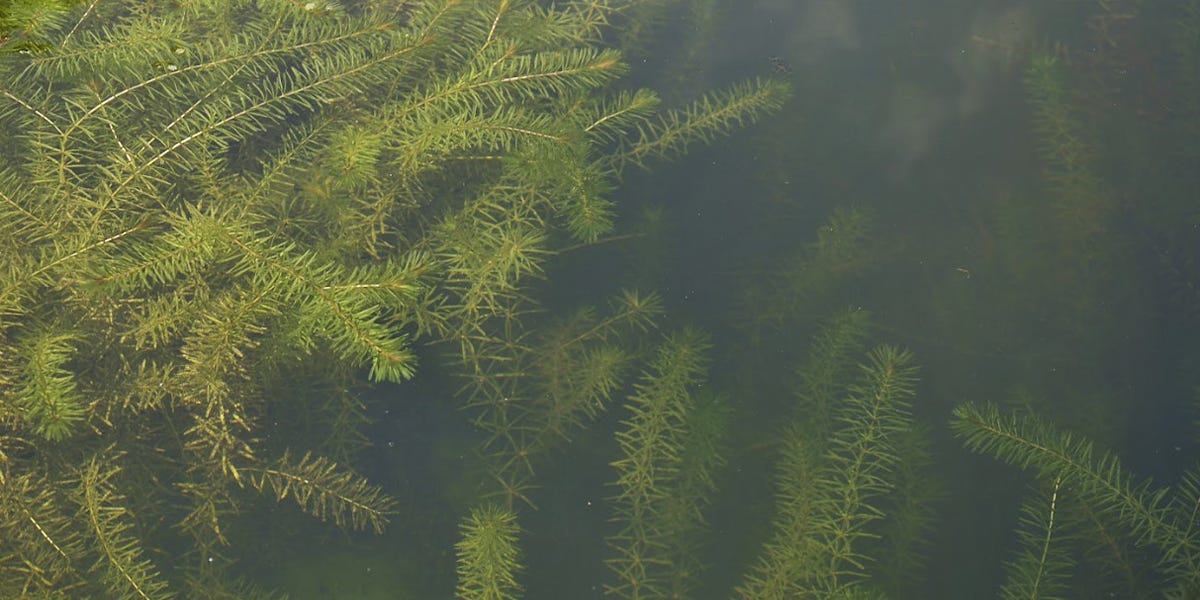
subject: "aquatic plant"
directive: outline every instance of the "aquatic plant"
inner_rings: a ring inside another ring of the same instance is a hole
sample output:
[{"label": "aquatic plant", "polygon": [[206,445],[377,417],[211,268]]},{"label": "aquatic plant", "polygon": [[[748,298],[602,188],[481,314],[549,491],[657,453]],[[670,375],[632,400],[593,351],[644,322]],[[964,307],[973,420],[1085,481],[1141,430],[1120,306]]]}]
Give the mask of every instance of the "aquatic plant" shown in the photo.
[{"label": "aquatic plant", "polygon": [[347,467],[362,444],[363,405],[352,392],[362,378],[396,383],[416,373],[415,339],[442,340],[459,345],[465,369],[484,363],[493,324],[513,318],[526,284],[559,245],[597,240],[612,231],[615,208],[607,194],[625,166],[677,153],[778,107],[788,92],[776,81],[749,82],[677,110],[659,110],[654,93],[610,91],[626,67],[600,40],[600,31],[625,3],[592,0],[545,6],[529,1],[440,0],[355,3],[226,0],[179,3],[103,2],[59,10],[36,28],[37,41],[0,56],[0,137],[6,140],[0,176],[0,398],[0,596],[162,598],[247,588],[225,573],[238,556],[228,548],[228,525],[259,492],[347,529],[381,530],[395,509],[392,499]]}]

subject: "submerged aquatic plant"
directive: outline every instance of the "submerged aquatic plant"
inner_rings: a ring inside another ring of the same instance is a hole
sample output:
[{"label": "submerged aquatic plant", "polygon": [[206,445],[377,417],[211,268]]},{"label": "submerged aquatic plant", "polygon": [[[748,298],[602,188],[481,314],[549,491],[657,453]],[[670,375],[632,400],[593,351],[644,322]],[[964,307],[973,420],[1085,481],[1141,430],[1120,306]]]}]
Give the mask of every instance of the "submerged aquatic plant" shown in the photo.
[{"label": "submerged aquatic plant", "polygon": [[[609,93],[625,68],[617,51],[603,47],[599,32],[624,2],[591,0],[545,6],[526,1],[445,0],[347,3],[233,0],[179,3],[105,2],[56,7],[0,56],[0,239],[0,456],[0,596],[151,598],[242,593],[247,589],[224,569],[239,557],[229,547],[232,520],[255,509],[254,493],[292,502],[315,517],[352,529],[382,530],[397,505],[347,466],[363,443],[364,407],[353,391],[363,377],[392,383],[414,376],[418,337],[455,343],[466,371],[487,362],[496,325],[517,319],[524,286],[559,244],[594,241],[612,231],[615,206],[607,194],[625,166],[672,154],[781,106],[787,88],[773,81],[752,82],[677,110],[660,110],[652,92]],[[11,32],[19,13],[11,9],[0,23]]]}]

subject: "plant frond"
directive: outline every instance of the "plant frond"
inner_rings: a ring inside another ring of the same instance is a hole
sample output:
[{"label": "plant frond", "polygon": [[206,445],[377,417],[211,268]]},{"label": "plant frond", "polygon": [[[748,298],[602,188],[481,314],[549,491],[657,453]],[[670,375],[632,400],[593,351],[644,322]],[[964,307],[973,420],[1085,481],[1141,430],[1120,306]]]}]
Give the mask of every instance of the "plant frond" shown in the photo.
[{"label": "plant frond", "polygon": [[1047,490],[1039,490],[1023,505],[1018,532],[1021,542],[1021,548],[1016,558],[1007,565],[1006,582],[999,595],[1005,600],[1048,600],[1064,598],[1068,588],[1065,580],[1075,563],[1064,546],[1065,531],[1062,522],[1060,494],[1064,492],[1063,479],[1058,477],[1050,481]]},{"label": "plant frond", "polygon": [[[700,383],[707,365],[708,340],[700,331],[687,329],[672,335],[660,347],[648,370],[636,385],[627,405],[629,415],[615,435],[621,456],[611,464],[617,473],[616,517],[622,530],[608,540],[616,556],[606,561],[616,578],[616,582],[606,587],[609,593],[626,598],[643,598],[662,594],[674,577],[675,568],[666,552],[678,531],[666,530],[658,519],[671,507],[671,494],[679,490],[688,433],[688,419],[696,402],[692,388]],[[696,467],[712,467],[710,454]],[[692,507],[683,506],[681,515],[691,516]],[[702,482],[706,475],[693,473]]]},{"label": "plant frond", "polygon": [[22,339],[20,351],[23,362],[17,385],[13,391],[13,400],[21,408],[23,421],[31,432],[49,441],[58,442],[70,436],[85,416],[82,395],[78,392],[74,374],[64,367],[74,353],[75,337],[69,333],[46,329]]},{"label": "plant frond", "polygon": [[1023,469],[1032,470],[1045,482],[1061,477],[1072,494],[1095,510],[1128,526],[1136,543],[1140,545],[1153,544],[1162,550],[1166,570],[1179,576],[1194,577],[1200,570],[1196,566],[1200,549],[1195,538],[1180,529],[1167,504],[1165,489],[1152,489],[1150,482],[1140,480],[1127,471],[1115,455],[1105,452],[1097,453],[1091,442],[1069,432],[1060,432],[1033,414],[1003,414],[993,405],[964,404],[955,408],[952,427],[971,450],[992,456]]},{"label": "plant frond", "polygon": [[633,91],[624,91],[613,98],[607,99],[588,115],[588,121],[582,129],[594,139],[603,144],[614,144],[619,142],[649,121],[660,103],[658,96],[652,90],[641,89]]},{"label": "plant frond", "polygon": [[518,105],[528,101],[569,96],[576,93],[600,87],[612,81],[624,71],[618,56],[614,51],[581,48],[572,50],[508,56],[503,53],[485,67],[473,68],[457,73],[411,97],[381,117],[390,131],[408,119],[418,118],[420,123],[429,121],[418,116],[423,113],[439,116],[451,114],[470,114],[486,107]]},{"label": "plant frond", "polygon": [[517,542],[519,529],[515,512],[490,504],[473,509],[460,526],[460,539],[456,545],[458,560],[458,581],[456,595],[457,600],[515,600],[521,597],[522,587],[516,579],[522,569],[521,556]]},{"label": "plant frond", "polygon": [[116,485],[113,480],[121,470],[109,457],[92,456],[78,471],[77,501],[80,520],[86,525],[96,557],[90,571],[98,575],[111,597],[123,600],[154,600],[174,597],[151,561],[145,557],[141,542],[132,533],[132,515],[124,505],[125,497],[116,491]]},{"label": "plant frond", "polygon": [[4,540],[5,551],[0,557],[0,591],[9,582],[30,594],[49,593],[56,591],[67,592],[87,585],[83,570],[88,550],[86,542],[66,511],[62,498],[56,491],[56,483],[41,475],[25,473],[8,479],[0,478],[0,539]]},{"label": "plant frond", "polygon": [[702,535],[707,529],[706,513],[717,488],[716,474],[725,466],[728,451],[726,439],[733,412],[727,398],[713,393],[700,393],[685,418],[677,478],[667,493],[656,526],[663,541],[665,562],[670,565],[667,586],[671,598],[690,598],[701,585],[701,576],[706,566],[702,558]]},{"label": "plant frond", "polygon": [[451,112],[436,113],[424,111],[397,125],[398,134],[393,137],[388,146],[390,168],[406,179],[411,179],[436,167],[456,154],[481,153],[511,153],[523,143],[551,143],[553,148],[558,148],[569,139],[549,117],[532,115],[528,111],[513,107],[486,109],[475,107],[457,107]]},{"label": "plant frond", "polygon": [[800,583],[817,568],[817,555],[813,544],[815,509],[818,490],[817,479],[822,457],[821,445],[806,431],[793,422],[783,434],[780,456],[775,466],[776,473],[775,512],[771,525],[771,537],[765,542],[758,558],[743,577],[743,581],[736,588],[737,597],[746,600],[785,600],[800,597]]},{"label": "plant frond", "polygon": [[1060,237],[1073,244],[1087,244],[1096,236],[1106,231],[1117,207],[1117,201],[1097,173],[1097,150],[1088,125],[1081,120],[1069,94],[1065,71],[1058,57],[1048,52],[1034,53],[1024,81],[1033,107],[1033,128],[1041,148],[1044,175],[1053,190],[1052,202],[1060,222],[1058,228]]},{"label": "plant frond", "polygon": [[337,132],[331,137],[324,160],[328,167],[336,176],[334,180],[335,189],[350,190],[360,187],[374,179],[377,166],[384,144],[383,136],[360,125],[351,125]]},{"label": "plant frond", "polygon": [[302,509],[323,520],[332,522],[339,527],[350,527],[354,529],[371,529],[378,533],[382,532],[396,503],[378,488],[351,472],[324,458],[306,454],[296,462],[286,453],[272,464],[247,468],[252,486],[259,491],[269,490],[278,502],[291,496]]},{"label": "plant frond", "polygon": [[914,422],[909,429],[898,432],[893,443],[898,460],[892,465],[888,480],[893,487],[880,508],[887,518],[878,529],[879,538],[869,551],[879,566],[877,576],[872,577],[890,597],[905,597],[914,593],[921,582],[921,576],[927,569],[929,546],[939,524],[940,509],[946,500],[945,486],[933,468],[934,460],[930,427]]},{"label": "plant frond", "polygon": [[875,537],[867,526],[883,517],[877,502],[893,488],[889,478],[893,465],[899,458],[896,452],[896,437],[911,427],[910,401],[916,381],[916,368],[911,365],[912,355],[893,346],[880,346],[871,352],[867,362],[861,366],[861,379],[849,388],[849,394],[841,404],[835,419],[841,426],[830,440],[825,467],[817,479],[824,493],[815,500],[814,534],[822,557],[818,562],[819,568],[808,585],[817,594],[832,594],[857,586],[865,576],[866,564],[870,559],[865,553],[864,542]]},{"label": "plant frond", "polygon": [[802,417],[803,426],[809,426],[817,439],[824,438],[832,431],[834,406],[847,384],[852,357],[860,354],[870,325],[870,314],[862,309],[848,308],[834,314],[812,340],[807,359],[797,371],[797,384],[796,388],[797,404],[795,414]]},{"label": "plant frond", "polygon": [[670,159],[684,152],[693,143],[708,143],[738,126],[754,122],[766,114],[778,110],[788,99],[790,92],[788,85],[780,81],[757,79],[734,85],[728,91],[706,95],[685,109],[667,112],[656,122],[640,125],[638,137],[618,151],[611,160],[610,168],[618,174],[629,164],[645,167],[648,158]]}]

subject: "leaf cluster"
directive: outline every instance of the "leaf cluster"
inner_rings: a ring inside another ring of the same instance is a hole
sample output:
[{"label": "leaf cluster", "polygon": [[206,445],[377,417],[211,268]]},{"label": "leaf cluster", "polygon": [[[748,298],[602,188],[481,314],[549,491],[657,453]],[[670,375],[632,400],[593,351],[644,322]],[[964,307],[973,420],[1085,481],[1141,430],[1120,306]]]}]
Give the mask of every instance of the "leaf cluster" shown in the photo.
[{"label": "leaf cluster", "polygon": [[509,504],[518,499],[528,502],[525,492],[534,477],[538,462],[566,443],[611,407],[614,396],[624,390],[631,365],[641,353],[637,345],[641,336],[653,329],[662,310],[658,297],[627,291],[612,299],[604,313],[587,306],[556,322],[544,324],[536,334],[524,334],[522,329],[508,332],[513,338],[473,338],[463,345],[463,366],[475,369],[462,374],[466,382],[462,391],[476,415],[473,422],[487,434],[480,452],[488,462],[499,494]]},{"label": "leaf cluster", "polygon": [[[1092,442],[1070,432],[1061,431],[1038,416],[1028,413],[1003,413],[993,405],[964,404],[955,409],[953,427],[968,447],[1034,473],[1051,491],[1050,501],[1056,501],[1060,495],[1079,503],[1082,510],[1096,515],[1100,526],[1118,538],[1117,543],[1139,548],[1154,548],[1157,559],[1154,569],[1167,578],[1167,589],[1195,590],[1200,583],[1194,508],[1200,500],[1195,474],[1190,471],[1177,491],[1158,487],[1130,472],[1112,452],[1098,451]],[[1043,494],[1036,514],[1025,513],[1022,528],[1026,531],[1035,525],[1042,530],[1044,558],[1039,560],[1020,559],[1014,564],[1012,578],[1026,586],[1041,582],[1045,586],[1061,586],[1073,565],[1061,558],[1063,553],[1071,554],[1071,540],[1081,536],[1079,529],[1056,527]]]},{"label": "leaf cluster", "polygon": [[[778,469],[777,511],[772,535],[755,565],[737,590],[741,598],[823,598],[855,593],[869,578],[869,543],[878,538],[878,523],[885,518],[888,497],[896,488],[895,465],[902,460],[902,438],[912,427],[910,399],[914,392],[915,373],[910,354],[887,345],[875,348],[861,366],[857,380],[847,385],[826,440],[816,437],[804,427],[794,424],[786,436]],[[815,354],[817,361],[830,357]]]},{"label": "leaf cluster", "polygon": [[363,479],[341,469],[334,463],[322,457],[314,457],[307,454],[295,462],[286,454],[271,465],[252,472],[251,485],[260,490],[268,489],[279,502],[290,496],[303,508],[314,516],[323,520],[332,520],[337,526],[358,529],[370,528],[377,533],[382,533],[388,517],[394,510],[394,503],[379,487],[371,485]]},{"label": "leaf cluster", "polygon": [[519,548],[516,543],[518,530],[515,512],[493,505],[485,505],[473,510],[461,525],[461,539],[456,545],[458,556],[458,584],[455,596],[462,600],[515,600],[520,597],[521,587],[516,578],[521,569]]},{"label": "leaf cluster", "polygon": [[1044,174],[1051,187],[1052,199],[1061,232],[1077,244],[1085,244],[1108,228],[1116,206],[1116,202],[1106,184],[1098,175],[1098,152],[1095,141],[1075,104],[1063,59],[1048,51],[1032,56],[1025,81],[1033,111],[1033,130],[1041,147]]},{"label": "leaf cluster", "polygon": [[695,330],[685,330],[668,338],[660,347],[641,381],[635,385],[627,405],[628,414],[615,435],[620,457],[611,464],[616,473],[617,494],[612,500],[621,530],[608,540],[616,556],[608,561],[617,581],[607,588],[610,594],[631,599],[668,597],[672,593],[686,593],[690,574],[688,537],[701,523],[702,508],[713,489],[713,470],[720,466],[720,442],[722,431],[719,403],[699,403],[694,388],[702,382],[707,366],[708,340]]},{"label": "leaf cluster", "polygon": [[[47,594],[62,582],[45,575],[60,558],[79,565],[90,544],[110,544],[108,566],[72,570],[79,582],[113,595],[170,593],[148,563],[141,539],[161,539],[212,557],[227,543],[223,523],[249,506],[240,497],[251,490],[296,502],[302,510],[341,527],[381,529],[392,506],[383,494],[343,465],[302,446],[354,448],[362,407],[298,389],[304,384],[344,391],[350,381],[398,382],[414,376],[419,337],[453,346],[499,467],[497,478],[512,502],[532,472],[530,456],[553,446],[598,413],[620,386],[632,353],[622,332],[646,329],[657,310],[654,297],[626,293],[605,316],[585,311],[547,335],[521,322],[538,308],[526,291],[559,247],[599,241],[615,228],[615,206],[609,198],[623,163],[676,153],[778,108],[787,92],[778,85],[748,84],[680,111],[659,112],[652,91],[608,92],[625,70],[619,54],[599,43],[599,29],[630,2],[588,1],[545,7],[533,2],[442,0],[404,4],[401,10],[282,0],[182,3],[102,2],[34,15],[10,10],[29,34],[19,51],[0,53],[0,155],[0,233],[8,244],[0,263],[0,481],[62,487],[51,464],[82,472],[101,439],[125,452],[123,477],[94,475],[95,534],[57,554],[14,548],[33,539],[16,535],[0,541],[0,588]],[[344,417],[307,440],[304,412]],[[154,482],[162,503],[121,490],[128,481]],[[3,507],[5,529],[25,526],[22,509]],[[181,562],[162,567],[207,579]],[[123,524],[142,515],[147,531]]]}]

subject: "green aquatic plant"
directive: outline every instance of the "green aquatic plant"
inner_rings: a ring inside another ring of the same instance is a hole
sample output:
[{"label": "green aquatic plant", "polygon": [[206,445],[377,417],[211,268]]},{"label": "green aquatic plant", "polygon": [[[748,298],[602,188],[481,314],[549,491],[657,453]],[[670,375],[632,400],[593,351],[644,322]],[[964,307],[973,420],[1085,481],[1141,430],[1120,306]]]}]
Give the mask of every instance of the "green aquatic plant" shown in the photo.
[{"label": "green aquatic plant", "polygon": [[629,599],[687,597],[699,574],[690,540],[703,523],[701,516],[714,488],[714,471],[721,466],[724,404],[719,398],[697,399],[696,387],[704,380],[709,342],[696,330],[685,330],[668,338],[659,348],[642,380],[635,385],[626,407],[627,416],[615,434],[620,456],[611,464],[616,474],[617,493],[612,500],[615,518],[621,529],[608,540],[615,556],[607,562],[617,580],[608,589],[609,594]]},{"label": "green aquatic plant", "polygon": [[1074,565],[1074,561],[1063,542],[1064,529],[1062,525],[1063,501],[1059,494],[1063,491],[1063,478],[1057,477],[1048,483],[1045,490],[1035,490],[1023,506],[1017,532],[1022,545],[1017,557],[1008,564],[1006,581],[1000,592],[1000,597],[1009,600],[1024,598],[1047,598],[1060,597],[1067,591],[1066,576]]},{"label": "green aquatic plant", "polygon": [[520,597],[521,587],[516,578],[521,568],[517,536],[516,513],[493,505],[486,505],[472,511],[462,526],[462,539],[456,544],[458,555],[458,584],[456,596],[463,600],[513,600]]},{"label": "green aquatic plant", "polygon": [[[170,597],[178,590],[247,590],[225,571],[239,556],[228,547],[230,521],[252,509],[259,493],[345,528],[380,530],[397,506],[351,468],[366,410],[350,391],[364,381],[399,382],[417,370],[416,339],[442,341],[456,348],[462,372],[488,393],[504,387],[500,366],[518,346],[528,287],[558,247],[596,241],[614,230],[615,207],[608,195],[625,166],[671,155],[781,106],[788,90],[778,82],[753,82],[697,100],[693,107],[659,109],[653,92],[609,92],[624,70],[620,55],[600,43],[600,31],[628,2],[591,0],[546,6],[532,1],[310,2],[236,0],[187,3],[101,2],[58,12],[34,28],[39,41],[0,55],[0,239],[0,436],[0,597]],[[612,348],[563,342],[560,366],[591,365],[594,377],[581,394],[565,379],[547,433],[484,415],[500,440],[519,439],[540,446],[589,411],[623,360]],[[653,303],[631,292],[626,308],[634,315]],[[480,407],[498,399],[480,394]]]},{"label": "green aquatic plant", "polygon": [[867,565],[871,559],[864,544],[876,536],[871,527],[886,515],[880,503],[892,489],[893,466],[901,459],[896,438],[912,427],[910,402],[915,381],[915,368],[910,365],[911,354],[883,345],[872,352],[857,382],[848,387],[836,414],[837,425],[824,441],[793,428],[785,440],[780,468],[777,515],[772,538],[737,593],[742,598],[815,598],[842,597],[867,580]]},{"label": "green aquatic plant", "polygon": [[1031,58],[1025,82],[1033,112],[1033,130],[1037,138],[1043,162],[1043,172],[1050,188],[1050,196],[1058,232],[1071,253],[1082,256],[1108,228],[1116,205],[1110,189],[1098,175],[1098,151],[1093,135],[1074,104],[1068,70],[1063,66],[1064,59],[1048,51],[1034,54]]},{"label": "green aquatic plant", "polygon": [[78,0],[1,0],[0,5],[0,52],[31,52],[44,47],[45,41],[44,36],[61,25],[68,17],[70,10],[79,3]]},{"label": "green aquatic plant", "polygon": [[[1154,550],[1150,565],[1163,581],[1138,583],[1148,586],[1161,585],[1161,591],[1185,597],[1200,589],[1200,541],[1194,533],[1196,522],[1195,507],[1200,504],[1200,485],[1193,467],[1175,489],[1157,486],[1131,472],[1114,453],[1098,450],[1092,441],[1057,428],[1031,413],[1005,413],[992,404],[965,404],[955,408],[953,428],[969,448],[1032,472],[1044,487],[1025,509],[1021,527],[1025,551],[1010,567],[1010,585],[1005,589],[1061,589],[1072,565],[1062,546],[1082,528],[1054,515],[1060,502],[1067,498],[1077,503],[1076,513],[1095,515],[1092,526],[1103,528],[1114,544]],[[1139,594],[1138,589],[1127,589],[1120,593]]]},{"label": "green aquatic plant", "polygon": [[[914,427],[909,407],[916,377],[910,354],[889,346],[878,346],[856,370],[853,361],[861,355],[868,320],[861,310],[838,314],[816,338],[798,381],[797,412],[782,435],[772,533],[735,593],[739,598],[789,598],[870,597],[883,587],[901,587],[890,561],[878,571],[871,566],[884,550],[915,555],[932,522],[928,514],[928,451],[924,444],[924,429]],[[697,330],[685,329],[667,336],[651,353],[632,354],[630,360],[644,361],[641,377],[629,387],[607,472],[615,491],[605,504],[613,522],[607,539],[608,596],[635,599],[704,597],[711,565],[704,564],[705,549],[711,541],[706,522],[722,468],[729,458],[728,433],[732,417],[731,400],[706,390],[711,341]],[[461,554],[459,598],[474,597],[461,590],[478,573],[511,573],[515,564],[511,560]],[[464,522],[464,545],[476,545],[478,510]],[[529,488],[536,484],[535,470],[528,469],[522,482]],[[825,407],[829,418],[812,420],[815,407]],[[912,555],[899,565],[921,565]]]}]

